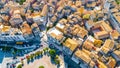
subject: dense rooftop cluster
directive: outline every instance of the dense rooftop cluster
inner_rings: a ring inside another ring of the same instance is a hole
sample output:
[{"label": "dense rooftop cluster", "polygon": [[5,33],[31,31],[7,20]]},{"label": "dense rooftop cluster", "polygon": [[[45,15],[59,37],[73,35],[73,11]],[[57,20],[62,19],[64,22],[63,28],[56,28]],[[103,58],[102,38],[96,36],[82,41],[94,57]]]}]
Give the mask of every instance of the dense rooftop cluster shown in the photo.
[{"label": "dense rooftop cluster", "polygon": [[[48,21],[49,26],[49,29],[47,33],[48,37],[48,40],[49,44],[54,45],[52,46],[62,51],[67,58],[70,57],[69,60],[72,59],[75,63],[81,67],[82,67],[82,64],[85,68],[84,62],[86,64],[90,67],[92,68],[96,67],[101,68],[113,68],[119,66],[120,60],[119,54],[120,34],[119,27],[120,29],[119,22],[119,10],[115,8],[118,6],[115,1],[110,0],[106,1],[100,0],[95,0],[91,1],[89,0],[84,2],[83,0],[75,1],[66,1],[62,4],[65,4],[58,7],[57,8],[56,12],[52,13],[55,14],[50,18],[50,21]],[[84,63],[82,63],[83,60]],[[59,1],[62,2],[64,1]],[[58,1],[57,4],[59,3]],[[113,18],[115,19],[110,19]],[[106,6],[107,4],[107,8]],[[114,8],[114,12],[113,10]],[[73,64],[72,66],[74,66]],[[117,6],[114,6],[115,5]]]},{"label": "dense rooftop cluster", "polygon": [[[45,28],[46,29],[47,37],[48,38],[47,42],[51,47],[56,48],[61,51],[62,51],[65,57],[69,59],[69,60],[67,60],[68,65],[72,65],[71,67],[74,68],[87,68],[87,66],[91,68],[97,67],[98,68],[114,68],[120,66],[120,16],[120,12],[119,5],[113,0],[16,0],[12,1],[6,0],[1,0],[0,3],[0,42],[3,43],[12,44],[15,42],[34,43],[37,41],[40,42],[40,38],[41,33],[44,29]],[[71,60],[77,65],[73,65],[68,61]]]},{"label": "dense rooftop cluster", "polygon": [[45,1],[40,2],[42,1],[26,0],[27,1],[21,0],[10,1],[8,0],[1,0],[0,3],[1,1],[0,10],[0,24],[1,30],[0,34],[1,40],[0,39],[1,44],[8,44],[10,46],[16,43],[16,45],[19,45],[19,43],[23,42],[22,45],[24,42],[25,46],[26,44],[30,44],[30,46],[35,43],[39,43],[40,41],[41,32],[45,26],[45,25],[47,21],[46,18],[47,20],[48,7],[45,3]]}]

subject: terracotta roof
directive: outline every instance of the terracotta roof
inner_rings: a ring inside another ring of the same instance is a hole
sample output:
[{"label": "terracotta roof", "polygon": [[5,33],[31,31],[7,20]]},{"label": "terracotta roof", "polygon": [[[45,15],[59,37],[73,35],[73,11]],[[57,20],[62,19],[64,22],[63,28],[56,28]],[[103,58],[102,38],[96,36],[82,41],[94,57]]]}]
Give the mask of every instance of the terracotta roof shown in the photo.
[{"label": "terracotta roof", "polygon": [[116,30],[114,30],[110,32],[111,37],[114,39],[118,39],[118,38],[120,35],[120,33]]},{"label": "terracotta roof", "polygon": [[30,27],[27,23],[23,23],[21,29],[24,35],[25,34],[31,34],[32,33],[32,29]]}]

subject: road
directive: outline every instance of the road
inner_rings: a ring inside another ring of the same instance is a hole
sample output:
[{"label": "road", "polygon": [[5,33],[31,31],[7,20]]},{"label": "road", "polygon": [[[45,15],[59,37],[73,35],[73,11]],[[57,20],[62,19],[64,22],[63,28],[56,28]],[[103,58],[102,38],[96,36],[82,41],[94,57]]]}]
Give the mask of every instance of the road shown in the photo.
[{"label": "road", "polygon": [[[24,58],[28,55],[32,54],[38,51],[41,51],[45,48],[50,46],[45,42],[47,42],[47,38],[46,31],[44,31],[42,32],[43,36],[41,39],[41,44],[39,45],[44,45],[42,47],[38,48],[38,49],[31,52],[27,54],[25,54],[25,55],[21,57],[16,57],[18,58],[13,60],[13,57],[4,57],[3,60],[2,64],[0,64],[1,67],[0,68],[7,68],[7,63],[16,63],[14,62],[19,61]],[[65,66],[63,59],[63,57],[62,59],[60,55],[61,64],[60,62],[61,66],[60,68],[64,68]],[[8,66],[8,68],[9,68],[9,67]]]},{"label": "road", "polygon": [[41,50],[42,50],[47,47],[48,47],[48,44],[44,41],[47,41],[47,37],[45,33],[47,32],[43,31],[42,34],[43,32],[43,38],[41,38],[41,45],[44,45],[36,50],[24,55],[25,56],[20,57],[16,57],[18,58],[15,60],[14,61],[12,56],[10,57],[5,57],[6,54],[3,54],[4,58],[3,56],[3,60],[0,65],[0,68],[7,68],[7,63],[12,63],[19,60],[22,60],[20,59],[26,57],[26,55],[29,55]]}]

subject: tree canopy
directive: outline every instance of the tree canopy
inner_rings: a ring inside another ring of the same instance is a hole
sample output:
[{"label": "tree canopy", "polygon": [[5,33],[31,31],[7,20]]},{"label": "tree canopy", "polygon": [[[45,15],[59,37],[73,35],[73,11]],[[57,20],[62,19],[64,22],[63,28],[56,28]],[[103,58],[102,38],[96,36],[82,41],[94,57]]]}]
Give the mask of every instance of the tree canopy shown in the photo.
[{"label": "tree canopy", "polygon": [[44,68],[44,66],[39,66],[39,68]]},{"label": "tree canopy", "polygon": [[51,49],[49,52],[51,56],[55,56],[56,52],[54,49]]}]

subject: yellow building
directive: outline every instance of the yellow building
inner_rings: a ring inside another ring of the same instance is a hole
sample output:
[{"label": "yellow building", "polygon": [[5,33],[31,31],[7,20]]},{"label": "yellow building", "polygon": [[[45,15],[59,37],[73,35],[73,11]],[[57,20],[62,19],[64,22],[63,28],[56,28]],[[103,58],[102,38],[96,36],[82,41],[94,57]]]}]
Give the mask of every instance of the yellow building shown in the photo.
[{"label": "yellow building", "polygon": [[102,50],[105,54],[109,53],[107,52],[114,47],[114,41],[109,39],[107,39],[102,47],[101,51]]},{"label": "yellow building", "polygon": [[80,50],[78,50],[75,52],[75,56],[83,60],[84,62],[89,63],[91,60],[91,58],[84,52]]},{"label": "yellow building", "polygon": [[84,10],[84,6],[81,6],[79,10],[80,14],[83,14]]},{"label": "yellow building", "polygon": [[104,31],[111,32],[112,30],[112,29],[109,24],[108,24],[104,21],[103,20],[101,21],[96,22],[97,24],[95,26],[97,25],[103,27],[104,29]]},{"label": "yellow building", "polygon": [[110,12],[115,13],[119,11],[117,8],[114,8],[110,10],[112,11]]},{"label": "yellow building", "polygon": [[81,1],[76,1],[75,5],[77,6],[75,7],[79,7],[83,4],[82,3]]},{"label": "yellow building", "polygon": [[97,39],[101,39],[109,37],[109,33],[105,31],[102,31],[94,33],[95,38]]},{"label": "yellow building", "polygon": [[98,65],[99,63],[98,68],[107,68],[107,66],[102,62],[98,60],[97,59]]},{"label": "yellow building", "polygon": [[108,68],[115,68],[116,63],[115,59],[114,59],[111,57],[110,56],[108,63],[107,64]]},{"label": "yellow building", "polygon": [[73,35],[76,35],[82,38],[84,38],[88,33],[88,31],[87,30],[83,28],[78,25],[74,25],[73,29],[72,27],[71,30]]},{"label": "yellow building", "polygon": [[[112,29],[109,24],[108,24],[104,21],[103,20],[101,21],[96,22],[96,25],[95,23],[92,29],[93,30],[95,38],[97,39],[101,39],[109,37],[109,33],[113,30]],[[95,31],[97,30],[97,32],[94,32]]]},{"label": "yellow building", "polygon": [[77,46],[79,45],[77,41],[72,39],[68,38],[65,42],[64,44],[63,42],[64,46],[68,47],[71,51],[74,51]]},{"label": "yellow building", "polygon": [[120,35],[120,33],[116,30],[114,30],[110,32],[110,35],[112,39],[118,39],[118,38]]},{"label": "yellow building", "polygon": [[[119,50],[117,50],[115,51],[113,52],[120,57],[120,51]],[[120,45],[116,45],[119,46],[120,46]]]},{"label": "yellow building", "polygon": [[89,41],[86,40],[83,44],[83,48],[84,48],[90,51],[93,49],[94,45],[94,44]]},{"label": "yellow building", "polygon": [[9,32],[11,27],[10,26],[6,26],[2,25],[3,27],[1,29],[2,32]]},{"label": "yellow building", "polygon": [[81,37],[82,38],[84,38],[88,33],[89,32],[85,29],[81,27],[80,30],[77,35]]},{"label": "yellow building", "polygon": [[112,31],[112,29],[108,23],[107,25],[105,21],[101,21],[102,23],[100,24],[104,27],[105,31],[110,32]]}]

